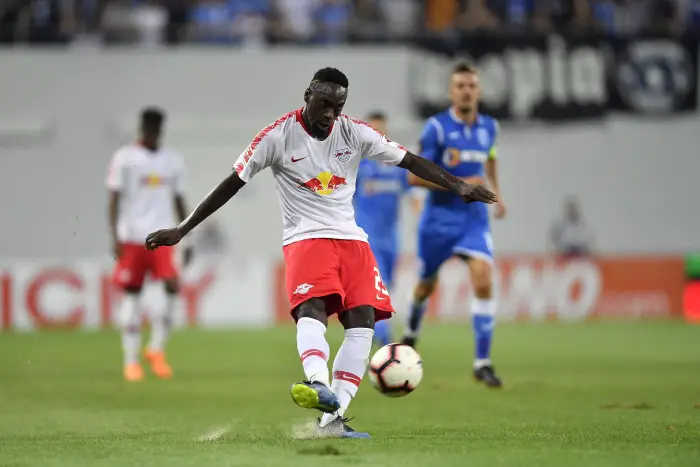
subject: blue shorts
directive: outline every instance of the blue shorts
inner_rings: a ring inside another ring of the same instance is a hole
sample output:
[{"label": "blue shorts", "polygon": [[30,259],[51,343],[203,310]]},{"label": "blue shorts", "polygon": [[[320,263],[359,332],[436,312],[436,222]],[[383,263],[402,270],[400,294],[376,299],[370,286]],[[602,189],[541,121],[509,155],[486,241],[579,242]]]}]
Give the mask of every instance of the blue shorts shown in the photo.
[{"label": "blue shorts", "polygon": [[493,262],[493,249],[491,232],[488,225],[476,223],[454,232],[444,231],[428,228],[420,229],[418,241],[418,256],[421,263],[420,270],[420,276],[421,280],[435,277],[442,264],[451,257],[456,255]]},{"label": "blue shorts", "polygon": [[382,279],[382,281],[386,287],[391,292],[393,281],[393,277],[397,254],[395,249],[384,247],[384,248],[373,245],[370,243],[371,248],[376,260]]}]

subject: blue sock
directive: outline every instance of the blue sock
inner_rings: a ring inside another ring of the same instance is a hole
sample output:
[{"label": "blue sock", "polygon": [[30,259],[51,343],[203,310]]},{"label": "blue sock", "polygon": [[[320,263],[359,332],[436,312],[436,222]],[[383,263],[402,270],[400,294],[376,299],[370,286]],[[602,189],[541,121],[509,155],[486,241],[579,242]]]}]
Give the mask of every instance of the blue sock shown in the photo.
[{"label": "blue sock", "polygon": [[490,364],[490,353],[495,322],[494,312],[493,308],[495,304],[493,300],[474,299],[472,314],[472,322],[475,341],[475,366],[482,366]]},{"label": "blue sock", "polygon": [[413,299],[409,313],[409,317],[405,334],[408,337],[417,337],[420,330],[421,325],[427,306],[427,300],[421,301],[420,302],[415,299]]},{"label": "blue sock", "polygon": [[374,336],[379,346],[384,346],[389,344],[393,342],[390,321],[385,319],[375,323]]}]

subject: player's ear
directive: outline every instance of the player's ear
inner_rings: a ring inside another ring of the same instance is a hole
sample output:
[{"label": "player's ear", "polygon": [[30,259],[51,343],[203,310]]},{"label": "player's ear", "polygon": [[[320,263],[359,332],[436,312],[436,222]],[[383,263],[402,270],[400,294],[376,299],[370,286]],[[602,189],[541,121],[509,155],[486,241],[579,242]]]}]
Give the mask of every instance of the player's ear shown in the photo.
[{"label": "player's ear", "polygon": [[304,93],[304,102],[308,104],[311,92],[309,88],[307,88]]}]

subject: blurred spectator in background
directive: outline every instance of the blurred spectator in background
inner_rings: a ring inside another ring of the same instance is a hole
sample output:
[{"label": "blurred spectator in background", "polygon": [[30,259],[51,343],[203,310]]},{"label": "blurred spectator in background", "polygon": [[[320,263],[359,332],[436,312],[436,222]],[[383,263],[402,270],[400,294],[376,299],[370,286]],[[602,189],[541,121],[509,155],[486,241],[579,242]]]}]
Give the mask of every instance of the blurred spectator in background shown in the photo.
[{"label": "blurred spectator in background", "polygon": [[227,0],[201,0],[190,10],[190,21],[188,37],[191,41],[205,43],[225,44],[234,42],[235,36],[233,20],[233,15]]},{"label": "blurred spectator in background", "polygon": [[129,20],[134,29],[135,35],[135,42],[138,46],[150,48],[163,45],[165,41],[165,35],[169,12],[165,7],[156,0],[141,0],[132,8]]},{"label": "blurred spectator in background", "polygon": [[44,44],[68,43],[75,28],[75,13],[73,0],[26,0],[19,3],[25,7],[21,10],[18,20],[21,31],[25,33],[25,38],[29,43]]},{"label": "blurred spectator in background", "polygon": [[349,0],[322,0],[314,11],[314,17],[317,31],[316,38],[316,42],[322,44],[336,44],[345,42],[348,37],[349,24],[352,10]]},{"label": "blurred spectator in background", "polygon": [[583,219],[579,201],[574,197],[570,197],[564,202],[562,218],[554,222],[550,234],[550,242],[554,250],[559,256],[566,257],[586,256],[592,254],[594,238],[592,233]]},{"label": "blurred spectator in background", "polygon": [[385,23],[387,31],[389,34],[390,38],[409,38],[416,34],[422,32],[423,26],[419,24],[419,19],[422,19],[421,10],[421,1],[392,0],[378,0]]},{"label": "blurred spectator in background", "polygon": [[186,42],[248,46],[262,46],[268,43],[337,44],[348,42],[384,42],[411,40],[425,33],[441,35],[465,32],[502,34],[536,32],[578,33],[596,30],[615,35],[647,33],[673,35],[700,31],[700,0],[0,0],[0,43],[56,44],[91,40],[108,44],[132,44],[149,47]]},{"label": "blurred spectator in background", "polygon": [[605,32],[609,34],[619,35],[649,33],[675,34],[684,32],[686,22],[684,18],[685,6],[695,2],[695,0],[592,0],[592,10],[595,18]]},{"label": "blurred spectator in background", "polygon": [[276,0],[276,24],[271,28],[272,34],[276,42],[282,42],[286,41],[294,43],[302,43],[311,42],[316,33],[316,29],[314,19],[314,12],[320,3],[320,0]]}]

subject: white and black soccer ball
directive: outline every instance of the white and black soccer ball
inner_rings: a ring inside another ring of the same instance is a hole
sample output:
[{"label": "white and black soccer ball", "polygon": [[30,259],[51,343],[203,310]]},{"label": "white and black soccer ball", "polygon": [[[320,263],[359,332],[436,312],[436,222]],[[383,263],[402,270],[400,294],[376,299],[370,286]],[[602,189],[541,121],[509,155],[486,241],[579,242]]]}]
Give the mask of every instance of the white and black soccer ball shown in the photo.
[{"label": "white and black soccer ball", "polygon": [[402,397],[412,392],[419,384],[423,375],[423,368],[421,356],[411,347],[403,344],[388,344],[377,351],[372,357],[369,364],[368,373],[369,379],[373,386],[381,393],[390,397]]}]

